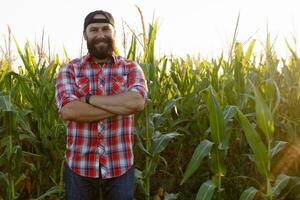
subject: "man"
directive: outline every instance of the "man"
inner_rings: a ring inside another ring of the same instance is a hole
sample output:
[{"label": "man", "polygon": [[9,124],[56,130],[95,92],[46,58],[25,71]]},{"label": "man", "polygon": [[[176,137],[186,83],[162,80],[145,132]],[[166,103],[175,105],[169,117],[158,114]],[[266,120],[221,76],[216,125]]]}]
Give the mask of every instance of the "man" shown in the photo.
[{"label": "man", "polygon": [[66,161],[65,168],[65,187],[67,200],[81,200],[85,199],[92,200],[99,199],[101,186],[103,195],[105,200],[125,200],[133,198],[134,178],[133,153],[134,125],[134,113],[144,109],[147,96],[147,87],[143,72],[140,66],[136,63],[123,58],[114,54],[115,42],[115,35],[114,20],[111,14],[101,10],[89,13],[85,18],[83,34],[86,41],[89,53],[81,58],[73,60],[67,65],[61,69],[57,76],[56,91],[56,99],[59,112],[62,118],[67,121],[67,140],[65,156]]}]

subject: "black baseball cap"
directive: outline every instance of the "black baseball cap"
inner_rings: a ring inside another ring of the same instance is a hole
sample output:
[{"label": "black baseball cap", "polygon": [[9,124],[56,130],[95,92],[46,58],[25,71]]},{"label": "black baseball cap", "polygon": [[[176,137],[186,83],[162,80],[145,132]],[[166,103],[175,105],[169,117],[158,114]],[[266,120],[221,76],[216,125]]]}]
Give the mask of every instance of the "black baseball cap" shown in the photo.
[{"label": "black baseball cap", "polygon": [[[108,12],[101,10],[97,10],[95,11],[94,11],[90,13],[85,17],[84,24],[84,31],[85,31],[88,25],[92,23],[108,23],[112,25],[113,27],[114,25],[114,19],[112,15]],[[104,16],[106,18],[102,19],[94,19],[95,15],[97,15],[100,14]]]}]

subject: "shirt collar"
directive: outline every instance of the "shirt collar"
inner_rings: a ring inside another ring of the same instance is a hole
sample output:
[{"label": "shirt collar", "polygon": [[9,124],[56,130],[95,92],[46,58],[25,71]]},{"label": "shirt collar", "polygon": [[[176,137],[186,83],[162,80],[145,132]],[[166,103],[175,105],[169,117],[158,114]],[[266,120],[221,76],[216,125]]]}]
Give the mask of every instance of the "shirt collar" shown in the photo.
[{"label": "shirt collar", "polygon": [[[86,63],[87,62],[96,63],[95,60],[96,62],[95,58],[94,58],[88,53],[84,56],[83,57],[83,62]],[[113,53],[111,61],[111,63],[116,63],[117,61],[117,56]]]}]

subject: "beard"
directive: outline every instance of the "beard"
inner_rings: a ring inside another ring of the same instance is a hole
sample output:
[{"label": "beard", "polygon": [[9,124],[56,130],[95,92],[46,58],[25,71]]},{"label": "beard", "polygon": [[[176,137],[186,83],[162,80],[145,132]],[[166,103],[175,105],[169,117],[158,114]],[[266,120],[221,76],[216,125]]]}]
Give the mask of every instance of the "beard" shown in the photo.
[{"label": "beard", "polygon": [[[112,56],[115,48],[115,43],[114,39],[110,38],[103,38],[99,39],[95,39],[87,40],[87,48],[90,55],[100,60],[105,59]],[[100,46],[97,46],[98,42],[99,44],[100,42],[105,43],[105,45],[101,44]]]}]

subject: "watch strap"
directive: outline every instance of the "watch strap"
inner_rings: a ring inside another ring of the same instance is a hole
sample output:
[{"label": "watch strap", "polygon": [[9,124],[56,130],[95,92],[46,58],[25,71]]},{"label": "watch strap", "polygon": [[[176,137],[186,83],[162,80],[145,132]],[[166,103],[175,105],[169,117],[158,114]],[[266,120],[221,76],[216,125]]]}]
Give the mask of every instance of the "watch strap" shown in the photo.
[{"label": "watch strap", "polygon": [[85,102],[88,104],[90,104],[90,100],[91,94],[89,93],[88,92],[85,96]]}]

